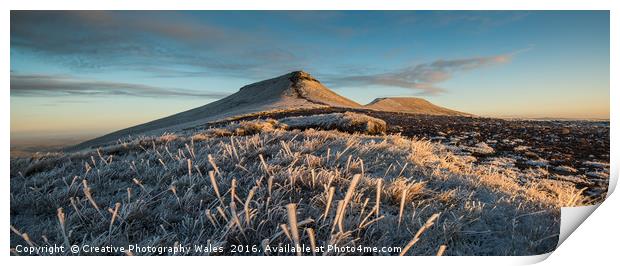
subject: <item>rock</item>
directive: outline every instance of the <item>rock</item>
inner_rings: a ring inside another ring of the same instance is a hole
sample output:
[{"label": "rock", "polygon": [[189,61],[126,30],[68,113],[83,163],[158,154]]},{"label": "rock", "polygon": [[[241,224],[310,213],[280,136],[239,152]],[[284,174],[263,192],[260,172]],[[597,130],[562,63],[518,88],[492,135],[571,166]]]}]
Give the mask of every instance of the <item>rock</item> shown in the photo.
[{"label": "rock", "polygon": [[568,173],[576,173],[577,171],[576,169],[571,167],[562,165],[563,166],[558,166],[554,167],[554,170],[559,172]]},{"label": "rock", "polygon": [[610,164],[609,163],[593,161],[586,161],[582,163],[583,165],[595,168],[609,168]]},{"label": "rock", "polygon": [[530,147],[528,146],[520,145],[516,147],[515,146],[514,151],[519,152],[527,151]]},{"label": "rock", "polygon": [[380,119],[362,114],[351,112],[346,112],[344,113],[337,113],[314,115],[309,116],[289,117],[280,119],[279,122],[285,124],[290,129],[305,129],[312,128],[324,130],[338,130],[344,132],[354,133],[379,134],[383,134],[387,131],[387,126],[386,122]]},{"label": "rock", "polygon": [[591,178],[602,179],[607,179],[609,178],[609,174],[605,172],[587,172],[586,175],[587,176]]},{"label": "rock", "polygon": [[463,149],[473,153],[476,154],[486,155],[494,153],[495,151],[494,149],[484,142],[479,142],[481,143],[477,143],[475,146],[471,147],[466,147],[468,146],[463,147]]},{"label": "rock", "polygon": [[540,167],[547,167],[548,165],[548,161],[543,159],[538,159],[540,160],[527,160],[526,163],[527,164],[531,166]]},{"label": "rock", "polygon": [[536,159],[541,158],[538,156],[539,155],[535,153],[530,151],[526,151],[524,154],[525,156],[529,158]]}]

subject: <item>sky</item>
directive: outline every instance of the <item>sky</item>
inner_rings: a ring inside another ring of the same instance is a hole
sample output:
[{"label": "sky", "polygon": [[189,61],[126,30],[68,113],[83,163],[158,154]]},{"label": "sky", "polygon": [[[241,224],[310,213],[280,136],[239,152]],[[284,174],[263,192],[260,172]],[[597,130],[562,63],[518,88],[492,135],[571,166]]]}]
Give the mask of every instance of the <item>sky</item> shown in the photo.
[{"label": "sky", "polygon": [[200,106],[232,94],[244,85],[299,70],[308,72],[337,93],[363,104],[379,97],[400,96],[422,97],[438,105],[478,115],[500,117],[608,119],[610,99],[610,28],[609,11],[277,11],[11,11],[10,48],[11,138],[30,138],[45,136],[100,135]]}]

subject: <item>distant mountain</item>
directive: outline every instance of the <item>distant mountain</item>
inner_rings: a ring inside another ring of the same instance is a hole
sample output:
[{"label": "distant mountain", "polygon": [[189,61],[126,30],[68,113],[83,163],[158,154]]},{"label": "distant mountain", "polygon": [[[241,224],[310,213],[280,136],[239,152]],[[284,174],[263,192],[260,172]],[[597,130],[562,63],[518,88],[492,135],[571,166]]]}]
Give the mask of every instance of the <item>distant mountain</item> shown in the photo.
[{"label": "distant mountain", "polygon": [[360,104],[341,96],[330,90],[309,74],[302,71],[296,71],[281,76],[244,86],[237,92],[217,101],[186,111],[139,125],[114,132],[82,143],[72,149],[81,149],[117,140],[129,135],[152,134],[159,134],[199,125],[233,116],[265,111],[306,108],[329,107],[362,108]]},{"label": "distant mountain", "polygon": [[116,141],[131,135],[153,135],[177,131],[181,129],[194,127],[218,120],[227,118],[255,113],[278,110],[286,110],[331,107],[354,109],[371,109],[392,112],[401,112],[417,114],[460,116],[472,116],[468,114],[437,106],[423,99],[410,97],[379,98],[367,105],[363,106],[334,92],[326,87],[308,73],[301,71],[296,71],[281,76],[244,86],[237,92],[217,101],[183,112],[142,124],[117,131],[82,143],[68,149],[76,150],[100,145]]},{"label": "distant mountain", "polygon": [[435,105],[424,99],[412,97],[389,97],[385,98],[377,98],[365,106],[366,108],[375,110],[393,112],[400,112],[416,114],[438,115],[455,116],[474,116],[470,114],[449,109]]}]

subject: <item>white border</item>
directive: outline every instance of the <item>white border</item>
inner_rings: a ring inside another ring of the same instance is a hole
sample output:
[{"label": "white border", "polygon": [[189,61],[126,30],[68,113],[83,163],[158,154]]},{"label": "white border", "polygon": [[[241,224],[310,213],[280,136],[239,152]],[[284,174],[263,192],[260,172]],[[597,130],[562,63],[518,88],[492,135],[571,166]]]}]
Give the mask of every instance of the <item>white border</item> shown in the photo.
[{"label": "white border", "polygon": [[[5,89],[0,102],[2,110],[0,118],[6,128],[0,132],[3,140],[1,149],[10,150],[9,122],[10,116],[10,65],[9,54],[10,10],[27,9],[48,9],[52,10],[73,9],[122,9],[199,10],[224,10],[228,9],[251,10],[257,9],[266,10],[363,10],[370,9],[393,10],[405,9],[416,10],[571,10],[611,10],[611,46],[618,47],[618,34],[614,34],[614,30],[618,30],[617,1],[609,0],[565,0],[561,1],[547,0],[496,1],[492,0],[446,0],[424,1],[398,0],[382,1],[372,0],[338,1],[321,0],[307,1],[284,1],[272,0],[252,1],[248,0],[208,1],[185,0],[179,1],[148,1],[144,0],[128,1],[111,0],[98,2],[61,0],[47,1],[22,0],[22,1],[3,1],[2,26],[5,38],[1,45],[3,49],[2,57],[3,61],[1,72]],[[615,261],[618,236],[617,224],[618,220],[618,201],[616,196],[602,204],[604,210],[598,210],[593,215],[592,221],[586,221],[583,229],[578,230],[555,252],[563,254],[547,261],[547,265],[570,265],[595,262],[601,263]],[[548,254],[534,257],[445,257],[438,259],[431,257],[407,257],[407,261],[415,260],[416,263],[430,263],[442,265],[464,264],[495,265],[534,263],[546,258]],[[319,258],[299,260],[293,257],[261,258],[253,257],[235,258],[235,263],[268,264],[278,263],[313,264],[322,261],[331,263],[362,264],[381,264],[399,258],[371,257]],[[104,265],[119,261],[128,262],[126,258],[110,257],[91,259],[87,257],[65,258],[24,258],[10,257],[10,263],[38,263],[47,265],[51,264],[84,263]],[[9,177],[4,174],[0,192],[3,196],[1,208],[2,225],[5,229],[5,234],[0,240],[5,251],[0,256],[9,256]],[[611,158],[617,159],[618,137],[617,115],[620,102],[617,100],[611,103]],[[210,258],[206,261],[198,257],[182,258],[182,263],[197,263],[220,264],[231,263],[228,257]],[[142,257],[139,263],[160,264],[179,263],[179,258]],[[618,176],[618,162],[612,160],[610,193],[615,187]],[[617,72],[618,54],[612,47],[610,64],[611,73]],[[9,170],[9,153],[5,151],[2,155],[1,168],[6,174]],[[610,89],[610,99],[620,99],[617,89]],[[617,88],[616,79],[612,73],[610,82],[610,88]],[[611,240],[604,236],[612,236]]]}]

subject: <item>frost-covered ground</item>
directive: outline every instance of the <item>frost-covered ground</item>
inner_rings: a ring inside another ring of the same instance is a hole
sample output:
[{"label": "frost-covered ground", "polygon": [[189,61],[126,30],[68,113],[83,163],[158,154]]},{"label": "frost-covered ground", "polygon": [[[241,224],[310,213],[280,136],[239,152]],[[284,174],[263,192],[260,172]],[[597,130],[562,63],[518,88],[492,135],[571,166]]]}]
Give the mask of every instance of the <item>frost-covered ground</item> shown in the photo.
[{"label": "frost-covered ground", "polygon": [[322,109],[287,111],[254,115],[235,119],[254,119],[258,116],[279,119],[287,117],[348,111],[362,113],[387,121],[387,133],[421,139],[427,139],[446,145],[453,153],[469,157],[474,164],[483,164],[496,159],[501,160],[508,158],[514,161],[514,167],[521,172],[537,175],[528,177],[527,179],[539,178],[561,180],[573,180],[579,189],[583,189],[582,194],[592,198],[596,202],[600,202],[606,197],[609,177],[610,148],[609,121],[523,120],[512,120],[492,118],[448,116],[419,115],[368,110],[357,110],[338,108],[322,108]]},{"label": "frost-covered ground", "polygon": [[473,152],[458,146],[396,135],[369,135],[320,129],[294,130],[281,120],[259,120],[228,123],[205,129],[194,129],[161,136],[132,139],[91,150],[72,153],[39,154],[29,158],[11,159],[11,246],[57,244],[172,246],[210,243],[224,248],[223,254],[230,254],[231,244],[258,245],[253,255],[295,255],[289,252],[265,253],[263,247],[294,244],[322,246],[333,244],[344,246],[409,247],[403,250],[388,252],[349,251],[344,254],[385,255],[435,255],[442,244],[446,246],[445,255],[525,255],[546,253],[556,247],[559,230],[559,207],[589,204],[593,199],[581,191],[571,178],[537,178],[547,174],[545,167],[519,168],[517,159],[508,156],[476,157],[475,151],[496,152],[491,145],[469,145]]}]

